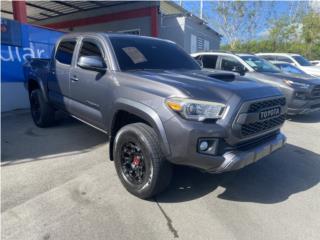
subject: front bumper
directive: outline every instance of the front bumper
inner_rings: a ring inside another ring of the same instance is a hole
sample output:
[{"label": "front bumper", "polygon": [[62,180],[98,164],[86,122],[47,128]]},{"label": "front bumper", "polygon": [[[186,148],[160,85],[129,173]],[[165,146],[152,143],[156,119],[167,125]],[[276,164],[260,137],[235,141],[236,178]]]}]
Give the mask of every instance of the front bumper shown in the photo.
[{"label": "front bumper", "polygon": [[311,99],[303,100],[293,99],[291,103],[289,105],[287,114],[289,115],[306,114],[318,111],[320,111],[320,99]]},{"label": "front bumper", "polygon": [[286,137],[282,133],[278,133],[275,137],[266,142],[262,143],[258,145],[253,148],[249,149],[243,151],[239,150],[227,152],[223,155],[224,160],[221,165],[217,168],[209,169],[207,170],[208,172],[217,173],[236,170],[240,169],[261,159],[266,156],[270,155],[273,152],[283,147],[286,141]]},{"label": "front bumper", "polygon": [[[178,118],[174,118],[164,123],[164,125],[168,141],[171,148],[171,152],[170,156],[167,156],[168,161],[174,164],[192,166],[208,172],[216,173],[235,170],[241,168],[258,160],[270,154],[284,145],[286,140],[285,136],[277,129],[270,133],[265,133],[260,136],[240,142],[234,145],[227,142],[230,137],[228,133],[229,127],[224,127],[217,124],[208,124],[178,120]],[[217,153],[216,155],[212,155],[201,153],[197,151],[198,141],[204,138],[218,139],[219,143]]]}]

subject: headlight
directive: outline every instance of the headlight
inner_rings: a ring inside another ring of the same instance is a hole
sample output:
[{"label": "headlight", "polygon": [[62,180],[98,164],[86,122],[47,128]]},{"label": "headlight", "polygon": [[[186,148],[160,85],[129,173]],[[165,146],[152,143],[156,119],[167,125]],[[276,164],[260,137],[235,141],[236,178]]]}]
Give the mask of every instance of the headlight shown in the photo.
[{"label": "headlight", "polygon": [[289,86],[293,87],[306,89],[310,87],[310,86],[309,84],[294,82],[290,80],[284,80],[284,84],[285,83]]},{"label": "headlight", "polygon": [[201,101],[197,100],[180,98],[168,98],[165,103],[172,110],[179,113],[183,117],[187,119],[200,121],[204,121],[206,119],[218,119],[222,117],[224,112],[226,108],[226,105],[220,103],[214,102]]}]

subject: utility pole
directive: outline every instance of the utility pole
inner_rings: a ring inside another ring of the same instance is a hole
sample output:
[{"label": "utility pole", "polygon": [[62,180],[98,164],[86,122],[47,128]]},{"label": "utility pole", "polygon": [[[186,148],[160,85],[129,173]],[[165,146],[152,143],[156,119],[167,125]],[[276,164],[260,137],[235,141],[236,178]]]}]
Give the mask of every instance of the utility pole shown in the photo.
[{"label": "utility pole", "polygon": [[200,19],[203,19],[203,0],[200,0]]}]

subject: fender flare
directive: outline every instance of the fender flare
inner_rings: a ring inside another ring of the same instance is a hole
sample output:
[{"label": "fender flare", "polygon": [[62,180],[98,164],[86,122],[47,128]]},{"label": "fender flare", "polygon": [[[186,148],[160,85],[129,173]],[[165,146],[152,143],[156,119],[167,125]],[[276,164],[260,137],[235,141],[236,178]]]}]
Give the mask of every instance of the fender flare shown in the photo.
[{"label": "fender flare", "polygon": [[29,85],[30,81],[34,81],[38,83],[39,86],[41,91],[42,91],[43,95],[45,101],[48,102],[48,97],[45,84],[44,84],[42,80],[33,75],[30,75],[28,79],[25,84],[26,89],[27,89],[28,92],[29,90]]},{"label": "fender flare", "polygon": [[[156,132],[160,139],[161,149],[165,156],[170,156],[170,148],[165,131],[164,127],[160,118],[157,112],[148,106],[138,102],[129,99],[123,98],[119,98],[114,102],[112,114],[112,121],[110,121],[109,131],[111,140],[116,136],[112,136],[112,130],[115,123],[115,117],[118,111],[126,111],[139,117],[143,119],[149,123]],[[109,147],[112,148],[113,144],[109,144]],[[113,151],[113,149],[109,149],[109,151]]]}]

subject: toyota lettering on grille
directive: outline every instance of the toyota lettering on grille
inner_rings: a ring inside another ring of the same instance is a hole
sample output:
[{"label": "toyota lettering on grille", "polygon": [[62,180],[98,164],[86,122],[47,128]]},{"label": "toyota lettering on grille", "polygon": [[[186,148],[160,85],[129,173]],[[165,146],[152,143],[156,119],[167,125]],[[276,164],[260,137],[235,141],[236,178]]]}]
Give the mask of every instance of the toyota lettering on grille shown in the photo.
[{"label": "toyota lettering on grille", "polygon": [[279,107],[275,107],[273,108],[268,109],[261,111],[260,111],[259,115],[259,119],[262,120],[268,119],[274,117],[279,116],[281,111],[281,108]]}]

